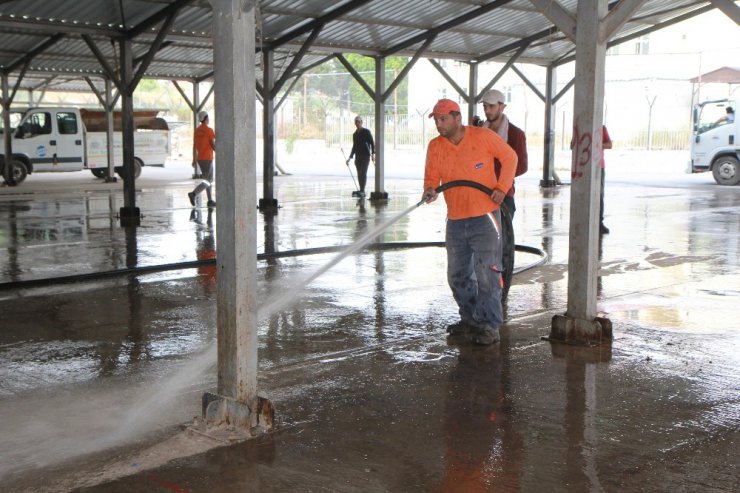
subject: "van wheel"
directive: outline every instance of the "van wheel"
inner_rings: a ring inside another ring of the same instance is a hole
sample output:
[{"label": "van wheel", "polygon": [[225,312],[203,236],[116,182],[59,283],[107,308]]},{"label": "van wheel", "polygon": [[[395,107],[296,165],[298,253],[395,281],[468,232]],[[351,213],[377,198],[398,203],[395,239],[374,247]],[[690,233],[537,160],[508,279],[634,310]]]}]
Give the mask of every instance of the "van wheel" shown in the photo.
[{"label": "van wheel", "polygon": [[21,183],[26,179],[28,172],[26,167],[24,163],[20,161],[16,160],[9,161],[9,169],[5,177],[6,183],[10,186],[15,186]]},{"label": "van wheel", "polygon": [[92,174],[97,178],[102,179],[107,177],[108,173],[106,168],[97,168],[91,170]]},{"label": "van wheel", "polygon": [[728,186],[737,185],[740,181],[740,163],[737,158],[730,156],[722,156],[715,160],[712,167],[713,177],[718,184]]},{"label": "van wheel", "polygon": [[[134,177],[138,179],[141,174],[142,168],[144,164],[142,160],[138,158],[134,158]],[[122,165],[115,168],[116,173],[123,179],[124,178],[123,173],[123,169]]]}]

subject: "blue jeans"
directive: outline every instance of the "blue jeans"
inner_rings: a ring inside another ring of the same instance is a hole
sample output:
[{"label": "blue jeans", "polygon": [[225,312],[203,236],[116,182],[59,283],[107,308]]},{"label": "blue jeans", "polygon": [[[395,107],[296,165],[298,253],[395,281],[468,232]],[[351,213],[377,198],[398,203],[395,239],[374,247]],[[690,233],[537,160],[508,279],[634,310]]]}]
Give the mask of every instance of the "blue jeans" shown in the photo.
[{"label": "blue jeans", "polygon": [[462,321],[479,328],[499,329],[503,322],[501,299],[502,286],[501,269],[502,246],[500,210],[478,217],[447,221],[446,234],[446,243],[448,267],[447,271],[448,281],[454,298],[458,305],[460,316]]}]

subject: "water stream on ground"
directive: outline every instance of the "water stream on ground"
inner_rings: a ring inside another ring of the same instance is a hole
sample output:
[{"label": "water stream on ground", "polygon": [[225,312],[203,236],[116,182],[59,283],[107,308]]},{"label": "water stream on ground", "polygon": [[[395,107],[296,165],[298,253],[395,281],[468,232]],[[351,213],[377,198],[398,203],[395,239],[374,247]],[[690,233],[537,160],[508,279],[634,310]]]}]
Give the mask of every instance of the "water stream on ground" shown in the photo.
[{"label": "water stream on ground", "polygon": [[[215,341],[200,353],[190,358],[156,380],[126,389],[106,389],[96,395],[82,396],[77,400],[87,400],[87,406],[68,401],[69,395],[54,397],[56,404],[39,410],[33,421],[41,424],[34,427],[42,435],[37,437],[27,435],[34,430],[24,433],[23,445],[18,444],[7,463],[0,468],[0,476],[30,468],[44,467],[55,463],[128,443],[160,429],[173,425],[172,419],[181,419],[173,409],[175,402],[187,392],[203,391],[199,386],[207,371],[215,365],[217,356]],[[418,202],[370,230],[310,275],[292,283],[290,288],[265,301],[258,310],[257,323],[289,307],[303,296],[308,285],[346,258],[361,251],[395,223],[422,204]],[[58,422],[57,416],[68,417],[61,427]]]}]

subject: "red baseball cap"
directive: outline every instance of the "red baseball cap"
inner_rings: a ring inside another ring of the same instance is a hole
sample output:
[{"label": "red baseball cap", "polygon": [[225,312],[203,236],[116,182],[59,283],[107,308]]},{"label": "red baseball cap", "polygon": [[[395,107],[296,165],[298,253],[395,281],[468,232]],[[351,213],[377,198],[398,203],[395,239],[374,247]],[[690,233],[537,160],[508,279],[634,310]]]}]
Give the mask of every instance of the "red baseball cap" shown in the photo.
[{"label": "red baseball cap", "polygon": [[454,111],[455,112],[461,113],[459,105],[455,102],[449,99],[440,99],[435,105],[432,112],[428,116],[430,119],[436,115],[438,116],[448,114]]}]

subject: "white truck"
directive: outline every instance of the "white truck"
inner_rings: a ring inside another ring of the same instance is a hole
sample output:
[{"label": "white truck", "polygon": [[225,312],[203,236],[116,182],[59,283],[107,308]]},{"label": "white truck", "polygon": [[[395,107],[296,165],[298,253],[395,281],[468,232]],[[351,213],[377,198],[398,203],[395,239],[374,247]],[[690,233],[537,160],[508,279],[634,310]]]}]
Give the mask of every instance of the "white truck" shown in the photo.
[{"label": "white truck", "polygon": [[687,172],[692,173],[711,171],[716,182],[721,185],[738,185],[740,181],[740,128],[740,121],[735,118],[736,101],[728,99],[707,101],[696,106],[693,112],[693,133],[691,145],[691,158]]},{"label": "white truck", "polygon": [[[108,175],[107,150],[106,116],[104,111],[57,107],[44,108],[31,108],[19,114],[11,115],[12,147],[14,164],[11,168],[15,184],[21,183],[30,173],[78,171],[88,169],[99,179]],[[134,149],[135,177],[140,176],[142,166],[164,166],[171,149],[169,130],[165,120],[156,116],[158,111],[134,111]],[[114,112],[114,164],[116,172],[120,174],[122,165],[121,124],[121,112]],[[0,153],[0,159],[4,160],[4,153]],[[12,120],[18,121],[15,126]]]}]

